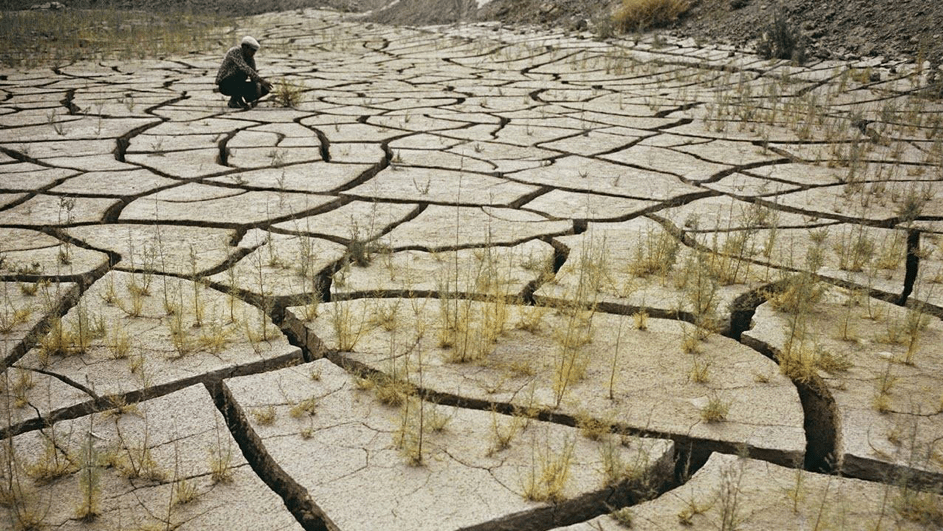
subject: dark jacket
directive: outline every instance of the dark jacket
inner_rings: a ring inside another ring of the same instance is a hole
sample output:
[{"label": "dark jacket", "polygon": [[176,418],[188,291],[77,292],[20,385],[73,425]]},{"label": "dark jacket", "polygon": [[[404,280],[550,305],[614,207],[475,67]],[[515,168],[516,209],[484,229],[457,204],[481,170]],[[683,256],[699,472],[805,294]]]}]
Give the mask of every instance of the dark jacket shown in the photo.
[{"label": "dark jacket", "polygon": [[241,46],[234,46],[227,51],[216,77],[216,85],[221,84],[224,79],[233,78],[237,78],[244,81],[247,77],[256,82],[261,82],[262,80],[257,71],[254,58],[246,57],[243,53]]}]

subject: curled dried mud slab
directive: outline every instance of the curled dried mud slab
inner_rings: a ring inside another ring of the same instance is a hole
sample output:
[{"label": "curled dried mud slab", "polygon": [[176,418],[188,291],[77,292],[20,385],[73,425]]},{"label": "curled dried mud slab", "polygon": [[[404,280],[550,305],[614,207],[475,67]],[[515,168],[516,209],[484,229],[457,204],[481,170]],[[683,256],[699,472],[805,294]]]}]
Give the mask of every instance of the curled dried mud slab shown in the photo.
[{"label": "curled dried mud slab", "polygon": [[[821,391],[832,398],[837,430],[834,460],[837,468],[846,474],[876,481],[902,477],[928,485],[937,484],[943,476],[939,443],[941,425],[940,398],[935,385],[941,369],[936,351],[943,330],[937,317],[833,288],[823,301],[810,307],[807,314],[799,316],[801,328],[793,335],[795,316],[773,309],[769,302],[758,308],[753,329],[744,333],[744,340],[774,353],[782,364],[785,359],[794,372],[821,381],[825,388]],[[792,349],[785,350],[789,336],[794,336]]]},{"label": "curled dried mud slab", "polygon": [[36,346],[15,364],[22,369],[40,370],[78,384],[66,388],[31,388],[25,394],[24,405],[31,404],[44,414],[109,395],[119,396],[134,392],[150,395],[162,393],[213,377],[217,378],[249,369],[253,371],[300,361],[300,350],[290,345],[268,316],[248,304],[196,283],[174,277],[112,271],[90,287],[62,319],[54,322]]},{"label": "curled dried mud slab", "polygon": [[[286,317],[296,335],[314,352],[336,351],[340,362],[380,372],[391,378],[407,377],[416,386],[421,371],[423,389],[485,407],[489,404],[509,404],[524,410],[551,412],[579,421],[592,421],[684,441],[695,440],[727,451],[741,444],[749,451],[783,463],[802,459],[805,449],[801,407],[794,387],[769,359],[720,335],[698,340],[694,326],[681,322],[646,317],[643,331],[637,328],[633,317],[591,312],[584,309],[517,306],[502,300],[487,302],[447,298],[435,299],[360,299],[319,305],[315,319],[306,322],[306,308],[289,308]],[[721,418],[706,419],[704,412],[712,406],[726,406]]]},{"label": "curled dried mud slab", "polygon": [[862,528],[884,525],[911,530],[923,529],[933,516],[932,507],[939,507],[943,500],[940,496],[908,489],[900,486],[887,485],[787,468],[760,461],[728,455],[713,454],[706,464],[684,485],[655,500],[632,507],[623,514],[602,517],[585,523],[562,528],[567,531],[618,531],[625,528],[619,521],[630,520],[632,529],[712,529],[732,525],[745,531],[772,529],[804,529],[806,525],[834,525]]},{"label": "curled dried mud slab", "polygon": [[[669,441],[604,435],[598,442],[581,437],[578,430],[531,419],[437,405],[403,395],[401,407],[385,404],[381,394],[358,386],[354,377],[325,359],[303,366],[228,380],[224,384],[269,456],[306,491],[329,519],[343,529],[426,529],[457,528],[546,530],[605,510],[606,504],[624,504],[637,498],[642,487],[656,488],[669,476],[674,445]],[[621,463],[607,476],[603,456],[611,452],[608,463]]]},{"label": "curled dried mud slab", "polygon": [[122,404],[121,408],[86,416],[8,439],[1,450],[5,462],[13,465],[4,468],[2,476],[11,500],[0,509],[3,519],[18,529],[31,521],[39,525],[65,529],[108,529],[155,526],[197,530],[224,525],[232,529],[258,529],[259,522],[265,522],[265,529],[298,530],[302,528],[272,491],[251,471],[205,387],[198,384],[146,402]]}]

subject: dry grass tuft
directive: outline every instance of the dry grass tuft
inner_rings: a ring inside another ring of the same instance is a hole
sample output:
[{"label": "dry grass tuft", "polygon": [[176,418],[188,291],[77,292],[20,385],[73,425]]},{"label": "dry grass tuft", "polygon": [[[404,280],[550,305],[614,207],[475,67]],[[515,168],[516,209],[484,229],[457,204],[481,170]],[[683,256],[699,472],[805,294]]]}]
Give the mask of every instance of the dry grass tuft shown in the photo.
[{"label": "dry grass tuft", "polygon": [[293,108],[302,102],[304,98],[304,93],[305,87],[302,85],[298,85],[290,82],[283,78],[275,84],[272,96],[275,102],[282,107]]},{"label": "dry grass tuft", "polygon": [[623,5],[613,16],[614,22],[622,32],[648,29],[667,26],[674,22],[691,8],[689,0],[623,0]]},{"label": "dry grass tuft", "polygon": [[717,397],[711,397],[706,405],[702,408],[700,413],[702,420],[708,423],[720,422],[725,421],[729,410],[730,404]]},{"label": "dry grass tuft", "polygon": [[536,456],[529,474],[524,480],[523,484],[524,496],[527,500],[542,502],[558,502],[564,500],[564,491],[570,477],[570,468],[573,460],[574,446],[571,441],[566,441],[561,451],[556,451],[548,446],[540,449]]},{"label": "dry grass tuft", "polygon": [[0,37],[7,45],[0,52],[0,63],[12,66],[36,66],[46,64],[61,64],[82,59],[137,59],[217,49],[225,37],[226,29],[235,24],[230,17],[199,14],[183,10],[153,11],[109,9],[68,9],[60,12],[32,11],[8,11],[0,19]]}]

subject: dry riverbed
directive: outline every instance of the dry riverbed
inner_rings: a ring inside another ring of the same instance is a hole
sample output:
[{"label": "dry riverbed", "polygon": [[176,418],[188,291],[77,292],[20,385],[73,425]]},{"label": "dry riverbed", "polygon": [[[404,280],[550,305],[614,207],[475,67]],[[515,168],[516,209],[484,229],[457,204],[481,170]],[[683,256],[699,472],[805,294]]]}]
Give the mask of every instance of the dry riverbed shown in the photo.
[{"label": "dry riverbed", "polygon": [[583,35],[484,23],[415,29],[349,22],[334,12],[310,10],[250,17],[239,31],[259,38],[261,71],[295,99],[288,107],[271,98],[252,110],[230,110],[212,83],[223,49],[156,60],[80,62],[45,69],[0,70],[0,443],[0,521],[14,529],[619,529],[767,529],[771,526],[919,529],[943,523],[943,398],[940,394],[943,268],[943,105],[918,96],[926,74],[911,64],[814,62],[798,67],[719,47],[657,37],[599,42]]}]

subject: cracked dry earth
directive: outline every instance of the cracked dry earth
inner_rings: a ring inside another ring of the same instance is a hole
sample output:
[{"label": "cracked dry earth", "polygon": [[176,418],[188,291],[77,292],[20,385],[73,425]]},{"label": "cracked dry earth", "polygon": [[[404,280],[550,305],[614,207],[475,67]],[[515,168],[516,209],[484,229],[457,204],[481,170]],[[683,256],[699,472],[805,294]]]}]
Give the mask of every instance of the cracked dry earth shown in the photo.
[{"label": "cracked dry earth", "polygon": [[135,62],[81,63],[0,75],[0,357],[3,369],[0,517],[12,529],[618,529],[629,518],[640,529],[923,528],[940,524],[943,465],[943,325],[941,105],[917,97],[923,73],[909,65],[814,63],[801,68],[683,41],[597,41],[543,31],[487,25],[409,29],[346,22],[333,12],[305,11],[247,18],[242,32],[260,37],[263,75],[298,86],[303,100],[292,109],[267,102],[252,110],[232,111],[211,88],[220,53]]}]

